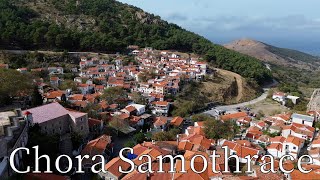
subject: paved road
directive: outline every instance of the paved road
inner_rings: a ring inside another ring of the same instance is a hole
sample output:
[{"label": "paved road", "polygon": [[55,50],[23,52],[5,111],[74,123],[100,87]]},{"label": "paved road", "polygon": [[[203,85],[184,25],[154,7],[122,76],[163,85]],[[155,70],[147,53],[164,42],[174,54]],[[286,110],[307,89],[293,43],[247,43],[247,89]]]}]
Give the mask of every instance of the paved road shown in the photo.
[{"label": "paved road", "polygon": [[216,105],[215,109],[203,112],[203,113],[208,114],[209,114],[216,117],[218,115],[216,111],[217,110],[231,111],[235,111],[237,107],[242,107],[251,105],[262,101],[266,99],[269,91],[271,87],[273,87],[277,85],[278,83],[277,81],[273,80],[273,82],[267,85],[263,88],[263,92],[264,91],[262,95],[250,101],[236,104],[231,105],[217,106]]}]

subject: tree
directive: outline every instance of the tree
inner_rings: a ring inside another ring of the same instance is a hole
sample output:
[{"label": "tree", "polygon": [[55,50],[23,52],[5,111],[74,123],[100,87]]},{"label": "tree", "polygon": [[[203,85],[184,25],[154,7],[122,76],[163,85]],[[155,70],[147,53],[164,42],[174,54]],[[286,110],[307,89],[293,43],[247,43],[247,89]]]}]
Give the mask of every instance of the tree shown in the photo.
[{"label": "tree", "polygon": [[146,98],[141,95],[141,94],[137,92],[132,92],[134,93],[130,93],[132,94],[130,95],[132,100],[136,103],[139,104],[146,104],[147,102],[146,103]]},{"label": "tree", "polygon": [[127,92],[121,87],[110,87],[108,88],[107,88],[104,92],[102,96],[103,99],[107,99],[105,100],[110,104],[122,104],[124,99],[127,99]]},{"label": "tree", "polygon": [[75,149],[79,148],[82,143],[83,143],[83,139],[82,135],[75,132],[72,132],[71,135],[72,144],[74,149]]},{"label": "tree", "polygon": [[133,141],[129,141],[125,143],[124,146],[125,147],[130,147],[131,148],[135,146],[137,144]]},{"label": "tree", "polygon": [[173,112],[171,113],[175,116],[187,117],[187,116],[191,115],[193,111],[197,109],[196,104],[195,102],[190,101],[180,100],[178,99],[175,103]]},{"label": "tree", "polygon": [[119,116],[113,116],[111,122],[110,120],[109,125],[117,131],[117,136],[119,135],[119,131],[128,129],[129,127],[128,123],[120,118]]},{"label": "tree", "polygon": [[133,138],[137,144],[138,142],[139,144],[146,140],[146,138],[144,134],[140,132],[136,134],[135,134]]},{"label": "tree", "polygon": [[210,62],[214,62],[216,59],[215,53],[213,49],[211,49],[206,53],[205,57],[205,61],[206,60]]},{"label": "tree", "polygon": [[0,104],[8,104],[10,103],[12,98],[18,96],[18,97],[32,94],[33,90],[32,80],[29,76],[25,74],[21,74],[21,73],[15,70],[9,69],[0,69],[0,85],[1,83],[0,90]]},{"label": "tree", "polygon": [[193,122],[209,121],[213,121],[216,119],[213,117],[208,116],[210,115],[202,114],[195,114],[197,115],[193,115],[191,119]]},{"label": "tree", "polygon": [[73,80],[69,80],[68,79],[64,80],[59,86],[59,89],[64,90],[71,89],[73,91],[78,91],[78,89],[76,84]]},{"label": "tree", "polygon": [[163,131],[155,133],[152,135],[152,139],[158,141],[172,141],[176,140],[177,135],[181,132],[180,131],[179,129],[174,129],[176,128],[172,129],[166,132],[167,131]]},{"label": "tree", "polygon": [[159,141],[169,141],[170,137],[168,136],[167,132],[157,132],[152,135],[152,140]]},{"label": "tree", "polygon": [[222,138],[227,139],[233,138],[238,132],[239,130],[239,128],[234,121],[228,121],[224,122],[217,120],[211,121],[213,120],[207,120],[204,125],[205,127],[204,131],[206,135],[206,137],[211,139],[215,139],[217,140]]},{"label": "tree", "polygon": [[33,107],[39,106],[43,104],[43,98],[41,94],[39,92],[38,87],[35,86],[34,89],[32,96],[32,102],[31,102]]}]

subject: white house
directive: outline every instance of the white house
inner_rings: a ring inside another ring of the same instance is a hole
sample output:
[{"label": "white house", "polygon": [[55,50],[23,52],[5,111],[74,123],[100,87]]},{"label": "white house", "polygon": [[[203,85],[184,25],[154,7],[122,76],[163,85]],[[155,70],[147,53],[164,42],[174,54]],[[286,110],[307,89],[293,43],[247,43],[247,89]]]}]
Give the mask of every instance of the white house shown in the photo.
[{"label": "white house", "polygon": [[144,114],[145,113],[146,105],[138,104],[131,104],[128,106],[132,106],[137,110],[137,114],[138,116]]},{"label": "white house", "polygon": [[313,125],[315,118],[316,117],[305,115],[299,114],[293,113],[295,114],[292,114],[291,118],[293,123],[304,124],[304,125],[313,126]]},{"label": "white house", "polygon": [[139,50],[135,50],[131,52],[133,53],[131,54],[136,55],[140,53],[140,51]]},{"label": "white house", "polygon": [[271,155],[276,158],[281,158],[283,155],[282,151],[283,145],[282,143],[271,143],[267,148],[268,153]]},{"label": "white house", "polygon": [[299,154],[301,149],[304,145],[304,140],[297,137],[291,136],[289,137],[284,141],[282,149],[283,155],[286,154],[291,155],[295,158],[297,158]]},{"label": "white house", "polygon": [[320,139],[317,139],[313,141],[311,145],[308,149],[308,153],[313,159],[313,164],[318,165],[320,165]]},{"label": "white house", "polygon": [[278,136],[270,139],[270,143],[271,143],[267,148],[268,153],[277,158],[281,158],[283,154],[282,150],[284,141],[286,140],[286,138],[282,136]]},{"label": "white house", "polygon": [[272,99],[281,103],[285,103],[286,95],[285,93],[281,92],[275,92],[277,93],[273,93]]},{"label": "white house", "polygon": [[286,98],[291,100],[293,103],[293,104],[297,104],[298,101],[300,97],[296,96],[294,96],[288,95]]},{"label": "white house", "polygon": [[163,101],[155,101],[157,102],[153,102],[154,108],[152,111],[153,114],[168,115],[170,104],[169,102]]},{"label": "white house", "polygon": [[310,142],[313,138],[315,130],[316,129],[310,126],[301,124],[293,123],[292,124],[284,127],[282,131],[282,136],[287,137],[291,135],[292,136],[293,136],[307,140],[310,140]]}]

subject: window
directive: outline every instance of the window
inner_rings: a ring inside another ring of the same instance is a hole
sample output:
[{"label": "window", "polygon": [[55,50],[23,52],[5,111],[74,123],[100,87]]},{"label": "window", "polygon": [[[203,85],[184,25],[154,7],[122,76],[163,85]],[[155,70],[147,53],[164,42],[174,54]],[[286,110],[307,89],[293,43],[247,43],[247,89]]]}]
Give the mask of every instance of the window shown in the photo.
[{"label": "window", "polygon": [[296,150],[296,147],[293,147],[294,150]]},{"label": "window", "polygon": [[81,126],[81,130],[83,130],[83,126]]}]

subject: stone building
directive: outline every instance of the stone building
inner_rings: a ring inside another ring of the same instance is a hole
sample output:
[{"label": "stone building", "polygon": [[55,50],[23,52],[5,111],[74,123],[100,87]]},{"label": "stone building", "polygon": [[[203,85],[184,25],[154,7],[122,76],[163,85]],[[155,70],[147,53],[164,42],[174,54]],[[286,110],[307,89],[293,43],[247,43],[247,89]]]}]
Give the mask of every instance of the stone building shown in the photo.
[{"label": "stone building", "polygon": [[48,134],[55,134],[64,135],[68,133],[75,132],[85,137],[89,134],[88,117],[87,113],[84,113],[72,110],[67,109],[62,106],[58,103],[51,103],[45,105],[30,109],[26,110],[23,112],[26,116],[27,120],[30,121],[31,125],[38,124],[40,127],[42,132]]},{"label": "stone building", "polygon": [[[25,147],[28,141],[28,127],[29,127],[28,123],[23,116],[21,109],[18,109],[14,111],[2,112],[0,114],[0,179],[6,179],[14,173],[9,164],[9,158],[11,153],[16,149],[21,147]],[[14,160],[14,164],[17,169],[19,169],[23,167],[22,159],[23,157],[21,150],[15,154]]]}]

